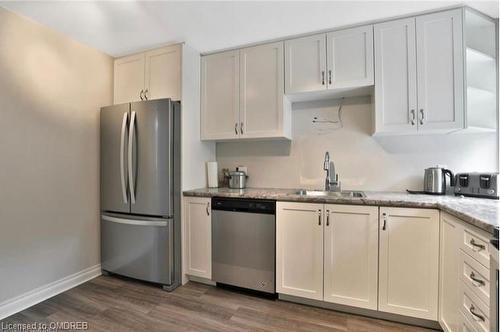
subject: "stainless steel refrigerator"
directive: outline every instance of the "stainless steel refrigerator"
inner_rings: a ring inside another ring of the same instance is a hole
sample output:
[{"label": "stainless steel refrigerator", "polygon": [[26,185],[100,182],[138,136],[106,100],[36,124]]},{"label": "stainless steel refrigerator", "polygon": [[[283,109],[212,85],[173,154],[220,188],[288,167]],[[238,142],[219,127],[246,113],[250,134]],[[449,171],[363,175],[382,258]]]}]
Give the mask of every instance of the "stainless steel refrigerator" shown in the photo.
[{"label": "stainless steel refrigerator", "polygon": [[161,284],[164,289],[171,290],[180,284],[180,145],[180,103],[167,99],[160,99],[103,107],[100,114],[101,178],[101,258],[103,271]]}]

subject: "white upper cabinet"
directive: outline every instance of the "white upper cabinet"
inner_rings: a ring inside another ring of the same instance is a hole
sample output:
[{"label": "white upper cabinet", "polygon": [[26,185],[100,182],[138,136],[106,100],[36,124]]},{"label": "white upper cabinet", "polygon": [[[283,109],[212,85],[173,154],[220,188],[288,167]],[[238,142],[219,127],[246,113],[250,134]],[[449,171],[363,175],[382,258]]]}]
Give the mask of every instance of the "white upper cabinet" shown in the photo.
[{"label": "white upper cabinet", "polygon": [[379,311],[437,321],[438,317],[439,235],[439,211],[426,209],[392,208],[381,207],[380,211],[379,294]]},{"label": "white upper cabinet", "polygon": [[348,88],[372,85],[374,84],[373,57],[373,26],[370,25],[361,27],[331,32],[327,34],[327,65],[328,71],[327,80],[329,89]]},{"label": "white upper cabinet", "polygon": [[240,121],[239,112],[239,100],[240,96],[239,91],[240,80],[239,67],[239,51],[231,51],[201,57],[201,138],[205,140],[214,139],[227,139],[238,138],[240,134],[239,125]]},{"label": "white upper cabinet", "polygon": [[495,22],[465,8],[460,8],[420,16],[377,24],[374,27],[375,55],[375,134],[384,134],[447,133],[466,128],[468,132],[494,132],[496,127],[496,55],[492,50],[495,44],[494,30]]},{"label": "white upper cabinet", "polygon": [[283,64],[283,42],[280,42],[247,48],[240,50],[240,122],[239,126],[241,138],[256,138],[265,137],[282,136],[283,126],[284,71]]},{"label": "white upper cabinet", "polygon": [[324,238],[324,301],[363,308],[377,310],[378,268],[378,207],[371,206],[325,205],[324,211],[325,215]]},{"label": "white upper cabinet", "polygon": [[374,25],[375,55],[375,101],[376,117],[375,122],[376,132],[417,132],[417,127],[416,56],[415,49],[416,45],[415,36],[415,18],[409,18]]},{"label": "white upper cabinet", "polygon": [[420,16],[416,17],[416,39],[418,99],[418,122],[419,130],[447,130],[464,128],[464,91],[463,70],[464,66],[463,57],[462,9],[453,10]]},{"label": "white upper cabinet", "polygon": [[291,125],[290,108],[284,97],[284,69],[283,42],[277,42],[248,48],[209,55],[202,57],[201,106],[201,136],[203,140],[259,139],[290,138]]},{"label": "white upper cabinet", "polygon": [[285,93],[289,94],[305,92],[319,91],[327,89],[326,74],[326,34],[317,35],[294,39],[285,41]]},{"label": "white upper cabinet", "polygon": [[181,100],[181,61],[182,45],[174,45],[142,53],[136,54],[116,59],[114,62],[114,104],[125,103],[150,99],[170,98],[174,100]]},{"label": "white upper cabinet", "polygon": [[[285,41],[285,94],[290,95],[314,92],[324,92],[320,95],[331,96],[356,95],[356,88],[363,94],[367,92],[358,88],[374,85],[373,42],[373,25],[359,27],[294,39]],[[293,96],[294,101],[304,97]]]},{"label": "white upper cabinet", "polygon": [[151,51],[145,53],[145,93],[148,99],[170,98],[174,100],[181,100],[181,51],[182,53],[181,45],[174,45],[172,46],[166,47]]},{"label": "white upper cabinet", "polygon": [[318,300],[323,300],[323,204],[277,202],[276,207],[276,289],[278,293]]},{"label": "white upper cabinet", "polygon": [[116,59],[114,62],[114,104],[128,103],[129,102],[140,101],[144,90],[144,85],[145,79],[144,70],[145,58],[143,53]]}]

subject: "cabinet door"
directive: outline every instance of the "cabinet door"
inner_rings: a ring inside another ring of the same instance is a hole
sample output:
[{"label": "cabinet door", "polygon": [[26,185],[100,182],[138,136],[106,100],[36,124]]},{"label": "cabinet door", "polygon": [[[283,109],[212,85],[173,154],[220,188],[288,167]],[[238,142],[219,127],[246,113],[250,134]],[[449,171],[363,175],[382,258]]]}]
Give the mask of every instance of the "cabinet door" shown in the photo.
[{"label": "cabinet door", "polygon": [[381,311],[436,321],[438,308],[438,275],[439,253],[439,211],[426,209],[392,208],[380,207],[380,232],[379,299],[379,310]]},{"label": "cabinet door", "polygon": [[277,202],[276,232],[277,236],[276,243],[276,289],[278,293],[318,300],[323,300],[323,204]]},{"label": "cabinet door", "polygon": [[170,98],[174,100],[181,100],[181,45],[173,45],[145,53],[145,92],[148,99]]},{"label": "cabinet door", "polygon": [[417,56],[418,108],[418,122],[419,130],[446,130],[463,128],[464,124],[463,92],[464,88],[463,79],[463,68],[462,9],[436,13],[417,17],[416,22]]},{"label": "cabinet door", "polygon": [[114,60],[114,104],[126,103],[141,100],[141,93],[144,89],[145,77],[144,69],[145,60],[144,53],[132,55]]},{"label": "cabinet door", "polygon": [[325,205],[325,213],[326,217],[324,237],[324,300],[330,302],[375,310],[377,310],[378,264],[378,207],[369,206]]},{"label": "cabinet door", "polygon": [[214,139],[232,139],[239,138],[239,51],[231,51],[201,57],[201,138],[205,140]]},{"label": "cabinet door", "polygon": [[440,230],[440,282],[439,297],[440,299],[439,322],[444,331],[451,332],[459,331],[460,317],[460,300],[458,291],[460,284],[460,238],[461,232],[460,225],[455,218],[445,213],[441,213]]},{"label": "cabinet door", "polygon": [[345,88],[374,85],[373,58],[373,25],[356,28],[332,32],[327,34],[327,48],[328,88],[330,89]]},{"label": "cabinet door", "polygon": [[415,18],[408,18],[374,25],[375,55],[375,132],[382,132],[417,132],[417,92],[416,85]]},{"label": "cabinet door", "polygon": [[326,35],[324,34],[317,35],[294,39],[285,41],[285,93],[289,94],[305,92],[325,90],[327,86],[326,83]]},{"label": "cabinet door", "polygon": [[240,53],[240,136],[246,138],[253,138],[274,137],[283,135],[283,107],[284,87],[283,42],[280,42],[242,49]]},{"label": "cabinet door", "polygon": [[210,279],[212,274],[211,249],[211,198],[184,197],[184,206],[185,238],[187,242],[186,271],[188,275]]}]

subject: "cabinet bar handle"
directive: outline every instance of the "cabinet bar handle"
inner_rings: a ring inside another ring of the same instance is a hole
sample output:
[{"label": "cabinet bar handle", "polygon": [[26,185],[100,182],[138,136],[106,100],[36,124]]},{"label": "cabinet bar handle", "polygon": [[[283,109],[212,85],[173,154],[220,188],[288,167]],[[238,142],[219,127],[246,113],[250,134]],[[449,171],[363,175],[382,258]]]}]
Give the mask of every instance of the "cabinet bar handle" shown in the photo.
[{"label": "cabinet bar handle", "polygon": [[381,214],[383,215],[383,225],[382,230],[386,231],[384,230],[386,230],[386,225],[387,219],[386,221],[387,217],[386,219],[386,213]]},{"label": "cabinet bar handle", "polygon": [[235,129],[234,127],[235,133],[237,136],[238,134],[238,123],[235,123]]},{"label": "cabinet bar handle", "polygon": [[243,127],[243,122],[240,122],[240,131],[242,135],[244,134]]},{"label": "cabinet bar handle", "polygon": [[420,125],[423,125],[424,123],[424,109],[420,109],[420,115],[421,113],[420,121]]},{"label": "cabinet bar handle", "polygon": [[415,124],[416,115],[415,113],[415,109],[412,109],[410,110],[411,118],[410,122],[413,127]]},{"label": "cabinet bar handle", "polygon": [[475,307],[471,304],[469,308],[469,312],[475,317],[484,322],[485,320],[485,318],[481,315],[477,314],[475,311]]},{"label": "cabinet bar handle", "polygon": [[148,90],[147,88],[144,92],[144,99],[147,100],[148,100],[148,96],[147,95],[149,91]]},{"label": "cabinet bar handle", "polygon": [[210,203],[208,201],[206,208],[207,217],[208,216],[210,216],[209,207],[210,207]]},{"label": "cabinet bar handle", "polygon": [[331,85],[332,83],[332,70],[329,70],[329,77],[328,84]]},{"label": "cabinet bar handle", "polygon": [[326,213],[326,218],[327,216],[326,222],[326,226],[329,226],[330,222],[329,224],[330,218],[330,210],[327,210]]},{"label": "cabinet bar handle", "polygon": [[480,250],[485,250],[485,246],[481,244],[477,244],[474,239],[471,239],[469,242],[471,245],[479,249]]},{"label": "cabinet bar handle", "polygon": [[322,83],[320,84],[325,85],[325,71],[322,71],[321,74],[321,81]]},{"label": "cabinet bar handle", "polygon": [[483,280],[476,278],[475,274],[473,273],[475,272],[471,272],[469,276],[471,280],[472,280],[481,286],[484,286],[485,284],[485,282]]},{"label": "cabinet bar handle", "polygon": [[318,225],[322,226],[321,225],[321,210],[318,210]]},{"label": "cabinet bar handle", "polygon": [[143,100],[144,100],[144,96],[143,95],[144,91],[143,88],[140,92],[140,99]]}]

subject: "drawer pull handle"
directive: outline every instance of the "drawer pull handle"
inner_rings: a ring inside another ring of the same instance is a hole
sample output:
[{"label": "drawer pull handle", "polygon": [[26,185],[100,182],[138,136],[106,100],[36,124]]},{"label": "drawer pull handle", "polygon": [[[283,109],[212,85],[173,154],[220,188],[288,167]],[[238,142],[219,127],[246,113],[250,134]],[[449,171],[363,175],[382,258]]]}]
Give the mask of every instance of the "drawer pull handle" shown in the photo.
[{"label": "drawer pull handle", "polygon": [[485,318],[481,315],[480,315],[475,312],[475,308],[471,303],[469,310],[470,313],[475,317],[480,320],[484,322],[485,320]]},{"label": "drawer pull handle", "polygon": [[475,272],[471,272],[469,276],[471,280],[472,280],[478,284],[478,286],[484,286],[485,284],[485,282],[483,280],[476,278],[475,274],[473,273]]},{"label": "drawer pull handle", "polygon": [[469,243],[474,247],[478,248],[480,250],[485,250],[485,246],[481,244],[476,243],[474,239],[471,239]]}]

